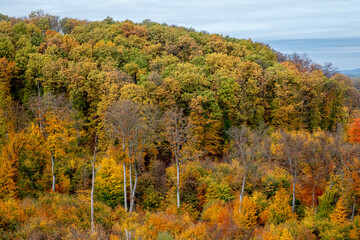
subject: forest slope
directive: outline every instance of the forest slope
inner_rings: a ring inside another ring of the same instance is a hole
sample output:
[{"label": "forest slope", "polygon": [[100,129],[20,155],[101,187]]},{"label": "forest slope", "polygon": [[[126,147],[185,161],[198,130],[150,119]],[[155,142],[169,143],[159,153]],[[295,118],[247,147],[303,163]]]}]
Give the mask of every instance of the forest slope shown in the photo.
[{"label": "forest slope", "polygon": [[[267,239],[314,239],[319,238],[358,239],[360,232],[358,211],[359,177],[359,94],[348,77],[334,72],[330,65],[322,66],[296,54],[286,55],[274,52],[270,46],[244,39],[237,39],[149,21],[138,24],[129,21],[117,22],[110,18],[93,22],[68,18],[64,19],[37,11],[22,19],[0,15],[0,106],[0,236],[4,238],[87,239],[122,239],[130,235],[135,239],[232,239],[244,238]],[[94,179],[94,219],[96,232],[90,232],[90,190]]]}]

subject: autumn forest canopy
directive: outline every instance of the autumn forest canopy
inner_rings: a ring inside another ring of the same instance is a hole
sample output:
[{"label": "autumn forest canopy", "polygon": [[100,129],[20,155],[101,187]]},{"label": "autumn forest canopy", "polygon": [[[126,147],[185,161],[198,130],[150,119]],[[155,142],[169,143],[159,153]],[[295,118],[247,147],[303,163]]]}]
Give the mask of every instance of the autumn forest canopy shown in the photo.
[{"label": "autumn forest canopy", "polygon": [[7,239],[285,239],[360,239],[360,97],[359,93],[348,76],[337,73],[331,64],[320,65],[300,54],[283,54],[272,50],[270,46],[247,39],[238,39],[145,20],[140,24],[128,20],[120,22],[108,17],[102,21],[90,21],[54,16],[39,10],[30,13],[28,17],[18,18],[0,14],[0,238]]}]

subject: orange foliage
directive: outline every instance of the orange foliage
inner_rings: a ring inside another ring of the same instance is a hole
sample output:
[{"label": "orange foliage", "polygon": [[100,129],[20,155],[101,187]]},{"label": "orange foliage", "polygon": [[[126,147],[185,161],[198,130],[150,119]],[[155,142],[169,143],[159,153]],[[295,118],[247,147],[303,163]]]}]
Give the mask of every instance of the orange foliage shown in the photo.
[{"label": "orange foliage", "polygon": [[220,203],[216,203],[207,208],[203,213],[203,215],[202,217],[210,226],[213,225],[228,226],[231,220],[231,214],[229,210],[224,204]]},{"label": "orange foliage", "polygon": [[18,166],[20,151],[23,145],[24,141],[23,137],[24,137],[22,133],[17,134],[15,133],[8,133],[8,141],[6,145],[2,149],[0,157],[0,197],[8,196],[12,196],[16,195],[16,188],[17,190],[16,182],[18,171]]},{"label": "orange foliage", "polygon": [[150,240],[151,239],[156,239],[157,236],[159,232],[165,232],[165,231],[170,233],[176,235],[183,231],[185,229],[186,225],[189,221],[189,219],[179,218],[176,215],[160,213],[155,213],[150,216],[147,225],[148,223],[148,229],[147,234]]},{"label": "orange foliage", "polygon": [[350,125],[348,129],[348,138],[349,142],[354,143],[360,143],[360,118],[356,119],[354,119],[352,123]]},{"label": "orange foliage", "polygon": [[52,37],[57,34],[57,32],[53,30],[48,29],[48,31],[47,29],[45,33],[46,37]]},{"label": "orange foliage", "polygon": [[143,38],[147,39],[149,36],[147,29],[141,26],[135,25],[132,21],[126,20],[128,21],[124,21],[121,26],[121,30],[122,34],[128,37],[132,35],[135,35],[141,38]]}]

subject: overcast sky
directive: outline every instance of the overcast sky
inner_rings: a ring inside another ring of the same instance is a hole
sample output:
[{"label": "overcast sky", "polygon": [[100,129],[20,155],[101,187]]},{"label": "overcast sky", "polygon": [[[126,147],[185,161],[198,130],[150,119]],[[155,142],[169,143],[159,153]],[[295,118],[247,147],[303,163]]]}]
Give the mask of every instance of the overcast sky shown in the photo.
[{"label": "overcast sky", "polygon": [[[46,12],[63,17],[69,17],[92,20],[101,20],[109,16],[120,21],[127,19],[139,22],[145,19],[150,19],[156,22],[179,25],[207,31],[211,33],[219,33],[239,38],[250,38],[254,40],[275,44],[274,48],[281,51],[290,52],[306,52],[315,60],[326,62],[332,62],[342,69],[360,68],[360,0],[209,0],[205,1],[193,0],[172,1],[168,0],[105,0],[101,1],[89,0],[49,0],[45,1],[35,0],[28,1],[24,0],[0,0],[0,12],[10,16],[26,16],[33,10],[42,9]],[[339,44],[345,40],[353,38],[350,45]],[[329,39],[335,39],[337,44],[328,44]],[[278,40],[297,40],[299,39],[307,39],[300,42]],[[312,45],[313,41],[318,49]]]}]

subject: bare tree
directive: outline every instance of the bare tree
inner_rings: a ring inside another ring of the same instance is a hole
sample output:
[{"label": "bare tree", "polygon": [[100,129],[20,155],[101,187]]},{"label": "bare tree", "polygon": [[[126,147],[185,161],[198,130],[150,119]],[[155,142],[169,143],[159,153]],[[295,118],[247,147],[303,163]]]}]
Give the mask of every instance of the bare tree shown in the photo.
[{"label": "bare tree", "polygon": [[[105,114],[105,123],[108,134],[118,141],[122,148],[122,150],[128,163],[129,175],[130,199],[130,205],[129,212],[133,212],[135,195],[137,186],[138,176],[140,169],[140,163],[143,157],[144,152],[148,146],[152,143],[153,134],[151,133],[156,123],[156,110],[148,106],[141,106],[140,104],[128,99],[122,99],[118,101],[110,104]],[[127,192],[126,185],[127,181],[126,172],[126,162],[124,158],[123,164],[124,178],[124,206],[126,210],[128,209],[127,204]]]},{"label": "bare tree", "polygon": [[192,159],[198,157],[202,153],[196,153],[190,144],[193,140],[190,135],[190,127],[189,123],[187,119],[184,115],[183,110],[178,108],[172,108],[164,114],[163,122],[164,126],[164,133],[165,137],[168,142],[175,161],[177,176],[176,186],[177,206],[179,209],[180,205],[180,164],[188,159]]},{"label": "bare tree", "polygon": [[311,140],[307,142],[305,150],[306,155],[304,159],[309,166],[311,171],[313,180],[312,199],[312,204],[315,215],[316,213],[315,192],[318,182],[321,177],[326,177],[327,173],[328,173],[332,155],[330,149],[331,145],[327,143],[326,135],[324,136],[313,136]]},{"label": "bare tree", "polygon": [[303,137],[299,134],[298,133],[292,134],[287,133],[282,130],[280,131],[281,137],[280,141],[282,145],[282,149],[284,154],[285,162],[292,176],[292,183],[293,187],[292,188],[293,192],[292,207],[292,212],[296,211],[295,210],[295,201],[296,197],[295,195],[296,185],[298,181],[299,168],[299,164],[302,159],[303,154],[303,150],[305,141]]},{"label": "bare tree", "polygon": [[335,139],[334,143],[332,147],[333,153],[335,157],[335,171],[337,171],[332,174],[342,175],[343,179],[345,180],[344,183],[348,190],[347,193],[349,193],[352,198],[351,215],[351,219],[353,220],[355,214],[356,206],[356,199],[358,192],[356,189],[356,184],[357,178],[354,176],[359,176],[360,170],[359,166],[355,163],[355,159],[358,159],[360,154],[360,147],[356,144],[352,144],[344,142],[344,133],[342,125],[338,124],[334,139]]},{"label": "bare tree", "polygon": [[248,175],[251,170],[251,168],[254,164],[257,157],[260,157],[262,153],[263,155],[268,157],[266,158],[271,158],[270,153],[266,151],[267,145],[262,143],[267,139],[266,132],[266,128],[260,127],[256,130],[252,131],[248,126],[242,125],[239,127],[231,127],[227,132],[233,142],[232,148],[236,158],[239,160],[244,169],[244,174],[241,186],[241,191],[239,197],[239,212],[243,211],[242,210],[242,204],[246,182]]}]

